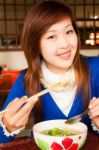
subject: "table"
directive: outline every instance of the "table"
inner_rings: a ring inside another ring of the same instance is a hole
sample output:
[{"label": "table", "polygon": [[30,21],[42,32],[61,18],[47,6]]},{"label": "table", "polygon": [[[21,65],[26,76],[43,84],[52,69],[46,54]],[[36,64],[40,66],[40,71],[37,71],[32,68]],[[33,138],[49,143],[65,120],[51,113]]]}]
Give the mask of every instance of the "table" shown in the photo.
[{"label": "table", "polygon": [[89,132],[88,135],[87,140],[84,146],[81,150],[99,150],[99,135],[96,134],[92,132]]},{"label": "table", "polygon": [[[11,142],[4,144],[0,144],[0,150],[40,150],[35,143],[34,140],[28,137],[22,137],[17,139],[16,139],[12,142]],[[80,150],[99,150],[99,135],[94,134],[96,133],[90,132],[89,131],[86,143],[82,149]]]}]

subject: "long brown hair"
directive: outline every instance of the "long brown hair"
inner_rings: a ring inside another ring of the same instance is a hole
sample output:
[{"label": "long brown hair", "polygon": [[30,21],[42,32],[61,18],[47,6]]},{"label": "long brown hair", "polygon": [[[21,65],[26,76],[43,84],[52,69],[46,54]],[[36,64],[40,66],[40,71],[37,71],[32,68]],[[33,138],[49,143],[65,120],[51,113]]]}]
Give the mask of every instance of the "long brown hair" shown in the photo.
[{"label": "long brown hair", "polygon": [[[87,104],[88,95],[89,89],[89,83],[90,79],[89,72],[87,65],[84,62],[82,58],[79,53],[80,48],[80,44],[78,30],[76,24],[75,19],[69,6],[66,5],[62,3],[51,1],[45,1],[33,7],[28,13],[25,20],[23,29],[22,40],[22,46],[27,60],[28,66],[27,72],[26,72],[24,80],[25,80],[26,89],[28,94],[28,96],[30,96],[40,91],[40,79],[41,67],[41,63],[42,57],[40,53],[40,40],[42,36],[50,26],[59,21],[67,17],[69,17],[71,20],[73,26],[78,38],[78,45],[77,52],[74,59],[73,63],[77,79],[78,88],[78,92],[81,88],[83,92],[83,96],[85,107]],[[39,100],[35,106],[37,114],[36,117],[40,115],[38,114],[41,114],[41,105]]]}]

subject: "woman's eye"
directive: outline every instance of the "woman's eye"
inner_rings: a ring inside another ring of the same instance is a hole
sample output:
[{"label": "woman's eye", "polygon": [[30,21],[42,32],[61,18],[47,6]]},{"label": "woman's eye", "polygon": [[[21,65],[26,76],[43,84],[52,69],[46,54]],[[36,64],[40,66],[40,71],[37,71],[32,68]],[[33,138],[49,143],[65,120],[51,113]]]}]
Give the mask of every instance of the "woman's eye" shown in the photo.
[{"label": "woman's eye", "polygon": [[71,34],[75,31],[72,30],[69,30],[65,33],[67,34]]},{"label": "woman's eye", "polygon": [[54,35],[50,35],[52,36],[48,36],[47,39],[53,39],[57,36]]}]

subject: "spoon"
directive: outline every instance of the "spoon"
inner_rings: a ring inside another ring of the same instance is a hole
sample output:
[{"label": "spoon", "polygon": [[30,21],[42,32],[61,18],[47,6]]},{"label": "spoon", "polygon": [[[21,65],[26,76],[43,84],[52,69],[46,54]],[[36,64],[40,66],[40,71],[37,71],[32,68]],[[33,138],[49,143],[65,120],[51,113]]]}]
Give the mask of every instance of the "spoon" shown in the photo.
[{"label": "spoon", "polygon": [[87,115],[88,111],[88,110],[87,108],[84,112],[79,115],[72,117],[64,122],[67,124],[73,124],[80,121]]}]

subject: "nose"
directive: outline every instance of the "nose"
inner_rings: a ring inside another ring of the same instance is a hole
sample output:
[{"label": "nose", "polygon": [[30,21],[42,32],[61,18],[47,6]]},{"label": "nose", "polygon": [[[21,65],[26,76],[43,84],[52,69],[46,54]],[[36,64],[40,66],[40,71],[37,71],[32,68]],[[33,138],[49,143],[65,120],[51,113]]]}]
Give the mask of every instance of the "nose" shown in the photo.
[{"label": "nose", "polygon": [[62,49],[63,48],[67,48],[69,44],[68,38],[65,37],[67,36],[61,35],[59,38],[58,43],[60,48]]}]

